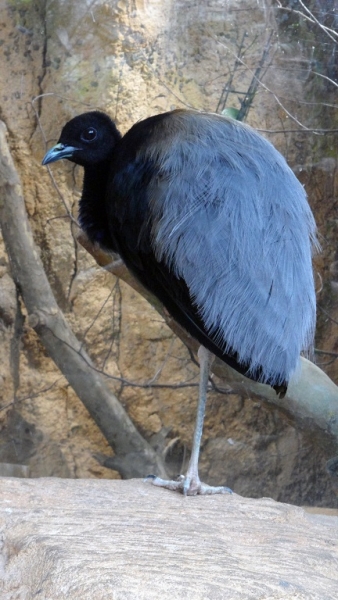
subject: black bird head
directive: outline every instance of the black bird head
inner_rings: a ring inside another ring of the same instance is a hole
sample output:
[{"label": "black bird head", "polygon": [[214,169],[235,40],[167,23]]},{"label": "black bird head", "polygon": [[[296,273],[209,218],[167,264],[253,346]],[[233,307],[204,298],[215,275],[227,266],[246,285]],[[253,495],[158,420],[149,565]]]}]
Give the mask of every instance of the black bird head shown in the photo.
[{"label": "black bird head", "polygon": [[108,115],[97,111],[93,111],[81,115],[74,118],[67,123],[62,130],[58,143],[47,152],[42,162],[45,165],[65,158],[83,167],[95,165],[108,161],[112,153],[117,142],[121,139],[121,135],[113,122]]}]

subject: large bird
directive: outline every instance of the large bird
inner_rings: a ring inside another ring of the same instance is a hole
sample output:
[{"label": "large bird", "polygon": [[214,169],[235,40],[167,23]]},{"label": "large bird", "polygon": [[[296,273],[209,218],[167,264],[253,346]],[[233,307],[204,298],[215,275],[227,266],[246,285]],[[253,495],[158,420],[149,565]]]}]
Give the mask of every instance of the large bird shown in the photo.
[{"label": "large bird", "polygon": [[155,476],[152,483],[188,494],[227,492],[229,488],[208,486],[199,481],[198,460],[204,417],[209,369],[213,354],[247,377],[272,386],[281,396],[285,395],[290,378],[299,366],[300,353],[312,346],[315,324],[315,296],[312,266],[312,250],[316,242],[316,227],[304,190],[280,153],[264,138],[248,126],[219,115],[185,110],[176,110],[154,116],[137,123],[122,137],[109,115],[95,111],[82,114],[69,121],[62,130],[59,141],[44,157],[44,165],[65,158],[84,167],[83,191],[79,206],[79,223],[91,240],[120,255],[136,278],[160,300],[175,320],[200,343],[199,357],[201,374],[199,400],[192,452],[187,474],[176,481],[163,481]]}]

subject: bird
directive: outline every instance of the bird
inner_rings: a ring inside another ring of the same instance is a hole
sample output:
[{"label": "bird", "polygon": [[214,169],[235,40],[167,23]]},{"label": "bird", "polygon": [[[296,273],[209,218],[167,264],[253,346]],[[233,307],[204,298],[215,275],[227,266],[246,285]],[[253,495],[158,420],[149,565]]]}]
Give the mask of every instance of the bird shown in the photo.
[{"label": "bird", "polygon": [[198,407],[190,460],[186,473],[173,481],[150,476],[153,484],[190,495],[232,492],[227,486],[210,486],[200,480],[198,466],[210,366],[215,356],[249,379],[270,385],[280,397],[285,396],[290,378],[300,370],[300,354],[312,348],[316,318],[316,303],[312,259],[317,247],[316,225],[304,188],[277,149],[264,137],[248,125],[218,114],[184,109],[177,109],[149,117],[136,123],[122,136],[113,120],[106,113],[94,110],[74,117],[63,126],[58,143],[45,154],[43,166],[65,158],[84,168],[83,188],[79,206],[79,224],[91,241],[106,250],[119,254],[132,274],[159,299],[169,313],[199,344],[200,379]]}]

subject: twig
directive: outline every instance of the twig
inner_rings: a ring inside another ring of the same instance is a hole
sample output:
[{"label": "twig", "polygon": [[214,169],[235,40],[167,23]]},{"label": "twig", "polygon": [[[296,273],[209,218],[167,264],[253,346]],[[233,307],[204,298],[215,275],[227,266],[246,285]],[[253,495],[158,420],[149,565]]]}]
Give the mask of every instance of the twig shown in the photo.
[{"label": "twig", "polygon": [[[329,32],[333,34],[334,36],[338,36],[338,33],[334,30],[322,24],[317,20],[315,18],[313,14],[303,5],[304,7],[311,16],[311,17],[308,16],[300,11],[293,8],[283,7],[280,2],[281,1],[277,0],[278,4],[278,9],[282,11],[287,12],[294,14],[297,14],[303,18],[303,19],[308,21],[312,23],[317,23],[325,33]],[[329,36],[330,37],[335,41],[333,37]],[[302,4],[304,3],[299,2]]]},{"label": "twig", "polygon": [[310,15],[310,19],[319,26],[330,39],[336,43],[337,39],[330,34],[334,33],[336,37],[338,33],[333,30],[331,30],[318,21],[318,20],[310,10],[303,2],[302,0],[299,0],[299,2],[305,11]]},{"label": "twig", "polygon": [[[287,109],[280,100],[278,96],[269,88],[257,77],[258,84],[269,93],[271,94],[277,103],[283,110],[287,114],[290,119],[299,125],[302,129],[307,130],[308,128],[304,125],[291,113]],[[222,42],[210,31],[210,36],[219,44],[226,48],[228,52],[248,70],[248,72],[252,74],[252,77],[256,79],[255,72],[239,57],[223,42]]]}]

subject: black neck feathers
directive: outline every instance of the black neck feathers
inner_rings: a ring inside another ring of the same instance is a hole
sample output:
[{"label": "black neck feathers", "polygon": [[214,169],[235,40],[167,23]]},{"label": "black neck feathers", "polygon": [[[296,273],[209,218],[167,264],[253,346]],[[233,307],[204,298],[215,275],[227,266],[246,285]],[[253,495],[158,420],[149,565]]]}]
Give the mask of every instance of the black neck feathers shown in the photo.
[{"label": "black neck feathers", "polygon": [[84,170],[83,190],[79,205],[79,222],[81,227],[85,232],[93,243],[97,243],[110,250],[114,250],[113,243],[109,231],[105,199],[109,173],[109,160],[92,166],[87,165]]}]

